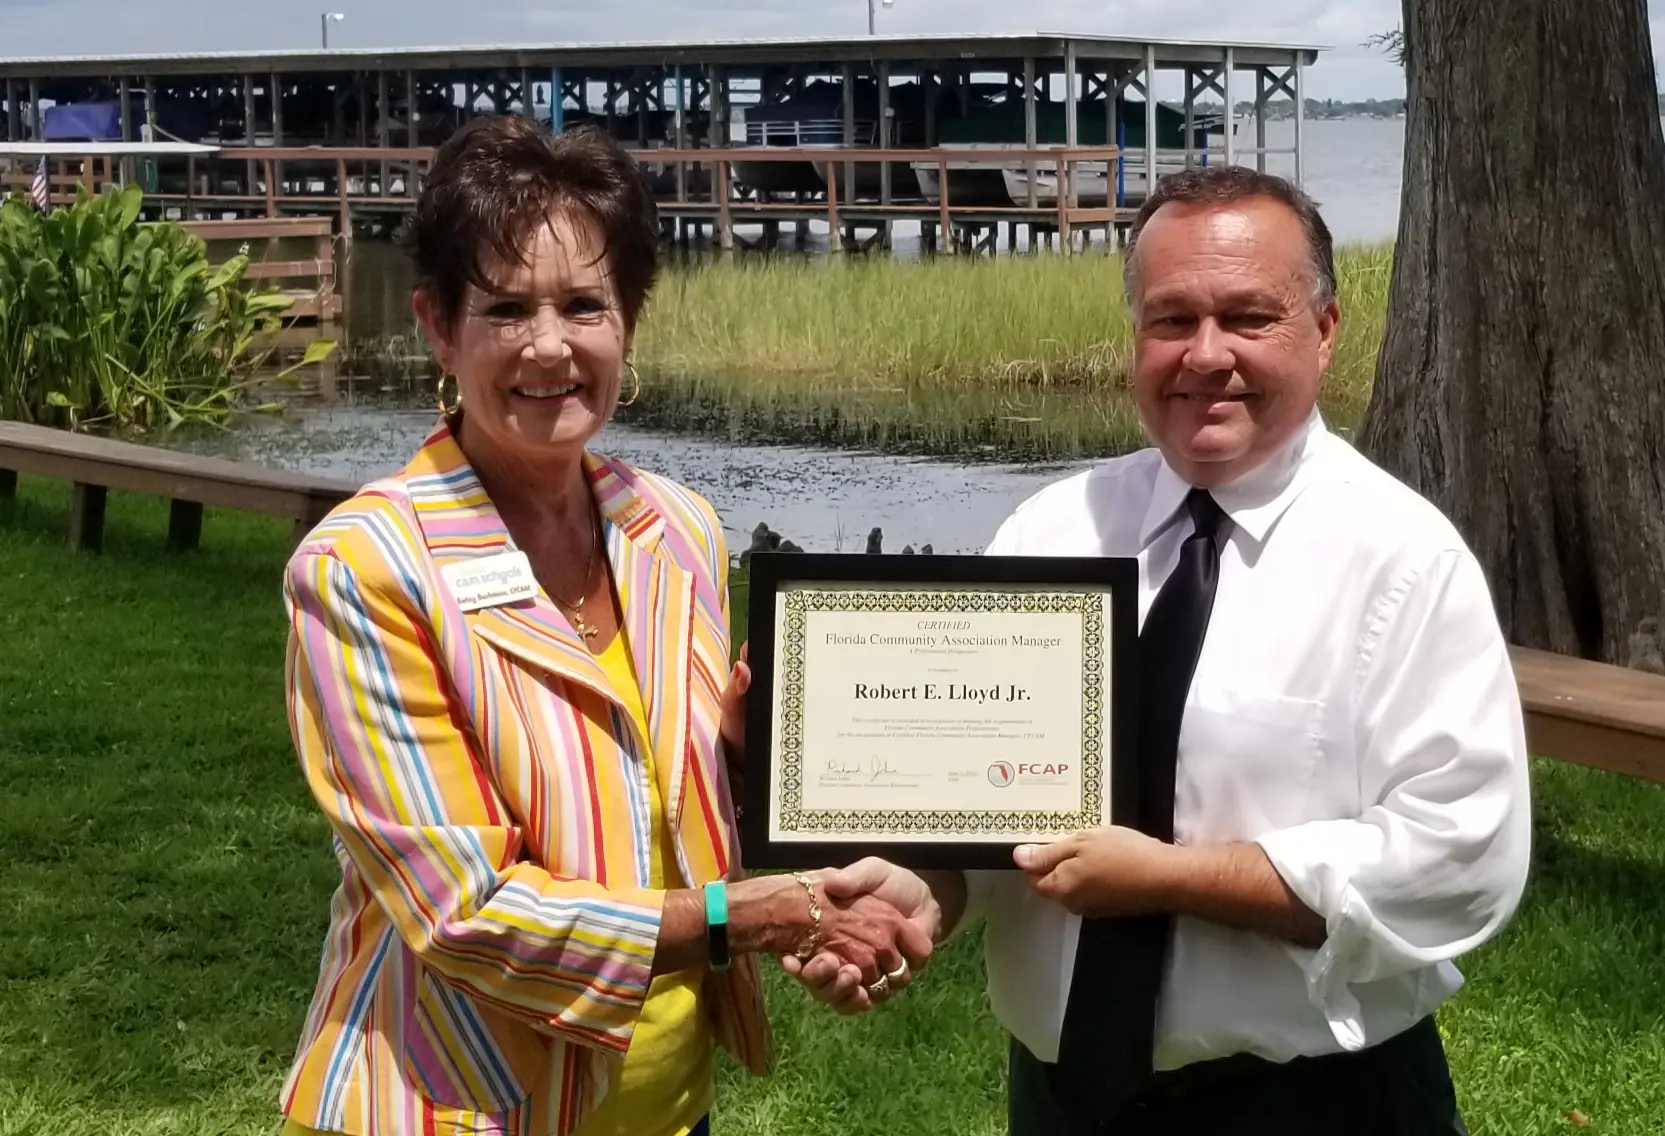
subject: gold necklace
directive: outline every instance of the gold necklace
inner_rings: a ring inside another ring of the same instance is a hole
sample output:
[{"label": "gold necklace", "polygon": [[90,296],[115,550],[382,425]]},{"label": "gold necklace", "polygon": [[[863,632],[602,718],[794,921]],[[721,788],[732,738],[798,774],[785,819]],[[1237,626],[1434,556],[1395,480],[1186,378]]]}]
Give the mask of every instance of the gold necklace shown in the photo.
[{"label": "gold necklace", "polygon": [[598,523],[593,534],[592,545],[586,565],[586,570],[581,595],[576,603],[569,603],[550,592],[551,597],[557,603],[571,611],[571,618],[575,629],[585,641],[590,640],[599,635],[599,628],[589,624],[582,618],[581,609],[587,600],[596,561],[596,555],[602,539]]}]

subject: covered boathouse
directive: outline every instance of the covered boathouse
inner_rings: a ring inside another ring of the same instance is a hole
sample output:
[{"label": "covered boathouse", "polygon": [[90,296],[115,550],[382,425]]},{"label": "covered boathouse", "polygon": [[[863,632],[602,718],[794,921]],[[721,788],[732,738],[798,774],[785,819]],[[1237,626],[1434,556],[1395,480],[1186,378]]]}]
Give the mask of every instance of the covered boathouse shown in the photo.
[{"label": "covered boathouse", "polygon": [[[434,147],[474,115],[524,113],[557,127],[598,122],[634,152],[650,174],[670,237],[708,239],[719,248],[776,244],[787,228],[801,241],[811,226],[840,235],[839,248],[888,245],[893,224],[917,221],[927,248],[995,249],[1001,226],[1048,239],[1114,233],[1131,218],[1150,175],[1205,162],[1266,163],[1269,154],[1291,154],[1297,180],[1304,174],[1303,73],[1322,49],[1306,45],[1140,39],[1094,34],[1036,33],[294,51],[0,59],[0,175],[6,188],[22,188],[44,157],[61,200],[82,186],[138,181],[154,214],[194,220],[314,214],[336,218],[339,233],[384,230],[411,205]],[[1268,108],[1294,119],[1293,145],[1267,147]]]}]

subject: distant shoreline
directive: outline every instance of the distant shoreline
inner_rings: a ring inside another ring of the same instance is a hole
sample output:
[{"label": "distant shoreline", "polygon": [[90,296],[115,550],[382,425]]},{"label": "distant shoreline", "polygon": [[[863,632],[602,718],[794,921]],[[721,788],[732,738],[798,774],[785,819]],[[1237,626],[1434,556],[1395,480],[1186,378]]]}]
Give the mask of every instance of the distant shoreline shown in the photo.
[{"label": "distant shoreline", "polygon": [[[1353,119],[1390,120],[1405,118],[1406,99],[1399,99],[1351,101],[1309,98],[1304,100],[1306,121],[1337,121]],[[1287,98],[1267,101],[1264,109],[1266,122],[1292,121],[1294,117],[1294,103]],[[1218,102],[1199,102],[1192,105],[1192,112],[1199,117],[1223,115],[1225,104]],[[1240,100],[1235,103],[1237,118],[1253,118],[1257,112],[1253,101]],[[1183,104],[1168,103],[1175,109],[1184,111]]]}]

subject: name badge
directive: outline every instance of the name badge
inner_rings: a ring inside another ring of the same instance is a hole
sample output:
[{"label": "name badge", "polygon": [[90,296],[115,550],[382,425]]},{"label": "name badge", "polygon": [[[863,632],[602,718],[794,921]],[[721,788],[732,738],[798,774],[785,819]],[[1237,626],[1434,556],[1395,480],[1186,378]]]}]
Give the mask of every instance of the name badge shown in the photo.
[{"label": "name badge", "polygon": [[523,552],[514,551],[466,560],[446,565],[442,569],[442,576],[463,611],[471,611],[532,598],[538,587],[528,559]]}]

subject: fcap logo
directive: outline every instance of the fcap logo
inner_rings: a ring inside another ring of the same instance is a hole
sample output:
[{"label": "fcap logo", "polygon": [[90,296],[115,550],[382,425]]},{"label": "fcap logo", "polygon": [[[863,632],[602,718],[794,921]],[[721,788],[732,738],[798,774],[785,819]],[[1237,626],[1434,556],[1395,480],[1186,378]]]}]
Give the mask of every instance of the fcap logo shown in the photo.
[{"label": "fcap logo", "polygon": [[992,784],[999,787],[1009,786],[1014,781],[1015,771],[1011,764],[1002,761],[993,763],[989,768],[988,777]]}]

